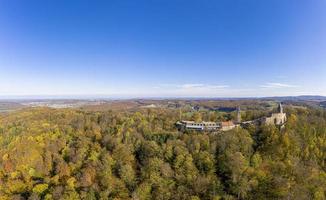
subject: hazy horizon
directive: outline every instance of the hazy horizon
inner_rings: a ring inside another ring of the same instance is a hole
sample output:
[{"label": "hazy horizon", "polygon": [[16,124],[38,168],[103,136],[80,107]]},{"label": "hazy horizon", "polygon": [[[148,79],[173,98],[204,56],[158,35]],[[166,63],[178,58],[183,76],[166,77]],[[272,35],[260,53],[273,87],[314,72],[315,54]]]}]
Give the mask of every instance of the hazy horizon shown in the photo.
[{"label": "hazy horizon", "polygon": [[21,101],[28,100],[26,101],[32,100],[30,101],[37,100],[109,100],[107,101],[114,100],[135,100],[139,99],[156,100],[173,99],[188,100],[186,99],[194,100],[199,99],[197,100],[204,99],[220,100],[237,99],[250,99],[279,98],[283,98],[310,97],[319,97],[326,98],[326,96],[320,95],[308,95],[286,96],[249,96],[239,97],[235,96],[223,97],[201,96],[203,97],[193,96],[125,96],[105,95],[11,95],[7,96],[0,96],[0,101],[3,100],[5,101],[8,100],[18,101],[23,100]]}]

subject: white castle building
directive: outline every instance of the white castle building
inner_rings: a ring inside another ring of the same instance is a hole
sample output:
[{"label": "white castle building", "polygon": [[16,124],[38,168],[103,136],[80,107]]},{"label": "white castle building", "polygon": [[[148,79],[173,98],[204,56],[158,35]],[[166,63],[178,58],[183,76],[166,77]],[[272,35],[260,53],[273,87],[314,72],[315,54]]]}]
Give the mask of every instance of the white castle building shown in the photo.
[{"label": "white castle building", "polygon": [[202,121],[204,122],[187,121],[179,121],[178,123],[177,121],[177,126],[182,129],[185,130],[195,130],[199,131],[210,130],[216,130],[220,128],[220,124],[215,122],[208,122]]},{"label": "white castle building", "polygon": [[226,131],[233,129],[240,125],[241,121],[241,114],[240,107],[238,107],[237,110],[237,119],[235,122],[231,121],[217,122],[209,122],[201,121],[203,122],[187,121],[183,120],[176,123],[177,127],[181,130],[187,130],[206,131],[213,131],[217,130]]}]

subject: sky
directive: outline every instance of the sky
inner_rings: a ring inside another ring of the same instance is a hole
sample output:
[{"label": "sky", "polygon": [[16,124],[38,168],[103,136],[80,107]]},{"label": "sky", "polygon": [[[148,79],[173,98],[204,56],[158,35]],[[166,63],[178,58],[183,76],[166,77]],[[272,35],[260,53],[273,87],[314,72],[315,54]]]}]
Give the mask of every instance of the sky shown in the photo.
[{"label": "sky", "polygon": [[326,0],[145,0],[68,0],[0,0],[0,98],[6,96],[31,96],[35,95],[70,96],[131,97],[251,97],[305,95],[326,95]]}]

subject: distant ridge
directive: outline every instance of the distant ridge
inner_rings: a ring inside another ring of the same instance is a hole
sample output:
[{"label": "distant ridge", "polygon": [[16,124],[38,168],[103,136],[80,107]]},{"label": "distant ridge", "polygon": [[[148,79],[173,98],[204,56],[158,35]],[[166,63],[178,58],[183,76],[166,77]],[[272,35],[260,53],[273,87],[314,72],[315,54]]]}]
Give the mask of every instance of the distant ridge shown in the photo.
[{"label": "distant ridge", "polygon": [[314,95],[302,95],[300,96],[292,96],[276,97],[267,97],[262,99],[268,99],[282,101],[326,101],[326,96]]},{"label": "distant ridge", "polygon": [[39,95],[23,95],[1,96],[0,94],[0,101],[25,101],[25,100],[29,101],[33,100],[35,101],[50,100],[142,100],[140,99],[149,100],[170,100],[168,99],[175,100],[250,100],[254,99],[259,100],[265,100],[288,101],[326,101],[326,96],[316,95],[311,95],[289,96],[283,96],[261,97],[171,97],[167,96],[157,97],[143,97],[139,96],[139,97],[135,96],[135,97],[131,96],[97,95]]}]

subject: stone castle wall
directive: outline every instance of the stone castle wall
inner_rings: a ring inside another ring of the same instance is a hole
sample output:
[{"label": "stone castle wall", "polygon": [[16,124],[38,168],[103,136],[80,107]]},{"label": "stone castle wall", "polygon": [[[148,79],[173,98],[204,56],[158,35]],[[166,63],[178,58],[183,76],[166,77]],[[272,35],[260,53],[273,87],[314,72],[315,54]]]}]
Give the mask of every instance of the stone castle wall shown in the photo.
[{"label": "stone castle wall", "polygon": [[286,122],[287,118],[285,113],[273,113],[271,117],[266,117],[265,119],[265,123],[269,125],[274,125],[272,124],[278,125],[282,125]]}]

